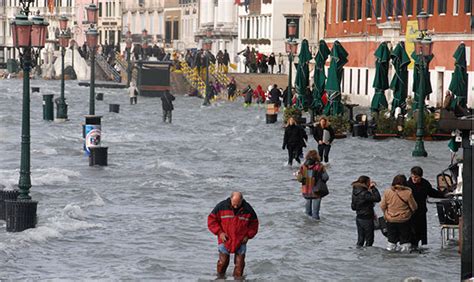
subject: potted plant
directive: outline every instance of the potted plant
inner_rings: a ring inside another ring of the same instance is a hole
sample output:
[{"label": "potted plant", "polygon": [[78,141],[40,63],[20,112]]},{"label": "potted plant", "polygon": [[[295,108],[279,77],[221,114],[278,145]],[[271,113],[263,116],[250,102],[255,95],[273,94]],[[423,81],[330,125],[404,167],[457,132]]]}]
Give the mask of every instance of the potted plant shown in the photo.
[{"label": "potted plant", "polygon": [[372,117],[372,121],[374,125],[373,134],[373,139],[385,139],[391,137],[399,137],[399,131],[397,125],[397,121],[391,117],[389,112],[386,108],[377,113],[374,113]]},{"label": "potted plant", "polygon": [[300,110],[295,107],[286,107],[284,111],[283,122],[286,125],[288,121],[289,118],[292,117],[297,121],[300,121],[302,117],[302,113],[301,110]]}]

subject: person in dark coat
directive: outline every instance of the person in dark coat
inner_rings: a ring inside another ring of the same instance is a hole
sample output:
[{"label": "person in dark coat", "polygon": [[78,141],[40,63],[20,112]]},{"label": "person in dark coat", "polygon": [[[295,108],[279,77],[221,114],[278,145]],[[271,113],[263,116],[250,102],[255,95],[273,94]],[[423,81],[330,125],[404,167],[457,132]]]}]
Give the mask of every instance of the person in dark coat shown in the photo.
[{"label": "person in dark coat", "polygon": [[353,190],[351,206],[352,210],[356,211],[356,223],[358,235],[357,246],[361,247],[366,246],[372,246],[374,241],[374,218],[375,220],[374,204],[381,201],[381,197],[379,192],[375,185],[368,176],[362,176],[358,177],[358,180],[352,183]]},{"label": "person in dark coat", "polygon": [[288,88],[289,90],[288,85],[283,92],[283,103],[285,107],[291,107],[291,106],[290,102],[292,101],[294,93],[292,91],[291,96],[289,101],[288,98]]},{"label": "person in dark coat", "polygon": [[308,138],[305,130],[297,124],[295,119],[291,116],[288,120],[288,124],[285,130],[283,143],[282,148],[283,150],[288,149],[288,166],[291,166],[294,158],[298,163],[301,163],[300,156],[302,152],[303,147],[306,147],[306,142]]},{"label": "person in dark coat", "polygon": [[175,97],[169,91],[164,92],[161,97],[163,114],[163,122],[167,122],[166,121],[168,118],[170,124],[172,121],[172,112],[174,109],[172,101],[176,100],[175,99]]},{"label": "person in dark coat", "polygon": [[422,245],[426,245],[428,243],[427,236],[427,221],[426,217],[427,209],[426,201],[428,196],[434,198],[444,198],[445,194],[437,190],[433,189],[429,181],[423,178],[423,171],[421,167],[416,166],[411,169],[411,175],[407,183],[407,187],[411,188],[413,196],[418,206],[418,208],[413,214],[410,220],[410,222],[412,233],[410,242],[412,249],[417,249],[420,241]]},{"label": "person in dark coat", "polygon": [[271,54],[268,59],[268,65],[269,65],[271,70],[271,74],[273,74],[274,70],[274,66],[276,65],[276,59],[274,53],[271,53]]},{"label": "person in dark coat", "polygon": [[331,147],[331,145],[335,137],[334,131],[330,125],[325,117],[321,117],[318,125],[314,127],[313,136],[318,145],[318,150],[320,157],[321,155],[321,160],[327,163],[329,162],[329,154]]},{"label": "person in dark coat", "polygon": [[234,77],[232,77],[229,84],[227,86],[228,96],[228,100],[233,100],[236,92],[237,88],[236,82]]},{"label": "person in dark coat", "polygon": [[225,48],[223,57],[224,73],[226,74],[228,73],[228,69],[230,62],[230,58],[229,54]]},{"label": "person in dark coat", "polygon": [[243,92],[245,96],[244,97],[244,106],[248,107],[249,106],[252,104],[253,91],[250,85],[248,85],[248,86]]},{"label": "person in dark coat", "polygon": [[281,98],[281,93],[277,85],[278,84],[274,84],[273,87],[270,92],[270,102],[274,104],[277,108],[278,107],[281,105],[280,96]]}]

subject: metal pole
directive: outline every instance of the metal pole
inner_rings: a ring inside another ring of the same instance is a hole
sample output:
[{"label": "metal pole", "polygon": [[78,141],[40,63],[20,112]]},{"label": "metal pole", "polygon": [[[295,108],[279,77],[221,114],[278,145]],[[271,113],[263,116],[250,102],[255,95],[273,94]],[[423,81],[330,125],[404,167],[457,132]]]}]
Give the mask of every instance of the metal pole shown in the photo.
[{"label": "metal pole", "polygon": [[30,166],[30,73],[32,60],[31,47],[27,47],[29,48],[25,48],[25,52],[23,58],[23,94],[22,117],[22,126],[21,149],[21,158],[20,169],[19,186],[20,192],[18,199],[26,200],[30,200],[31,198],[29,194],[29,191],[31,187]]},{"label": "metal pole", "polygon": [[58,102],[57,117],[59,119],[67,119],[67,106],[66,106],[64,94],[65,90],[65,71],[64,64],[65,58],[64,60],[65,54],[65,48],[61,46],[61,71],[62,69],[61,78],[61,87],[60,98]]},{"label": "metal pole", "polygon": [[292,105],[292,69],[293,55],[292,51],[290,51],[289,56],[289,67],[288,84],[287,103],[287,107],[291,107]]},{"label": "metal pole", "polygon": [[[418,98],[418,109],[417,122],[416,141],[415,148],[411,155],[414,157],[427,157],[428,154],[425,149],[423,140],[424,134],[424,113],[425,103],[424,99],[425,97],[424,93],[419,93]],[[418,83],[423,83],[425,76],[425,70],[427,66],[425,58],[422,54],[422,63],[420,69],[420,82]],[[419,89],[425,89],[423,88],[419,87]]]},{"label": "metal pole", "polygon": [[92,48],[91,53],[91,68],[90,87],[89,115],[95,115],[95,48]]},{"label": "metal pole", "polygon": [[461,254],[461,280],[466,280],[473,277],[473,262],[472,258],[473,254],[472,243],[472,229],[473,213],[472,206],[474,199],[472,176],[473,164],[473,153],[469,135],[472,134],[469,130],[462,130],[463,166],[463,190],[462,194],[463,202],[462,207],[463,227],[461,231],[462,232],[463,240]]},{"label": "metal pole", "polygon": [[209,100],[210,95],[209,78],[209,51],[206,51],[206,90],[205,97],[203,105],[207,105],[206,106],[210,104],[210,98]]},{"label": "metal pole", "polygon": [[127,87],[130,87],[131,78],[132,74],[131,67],[131,52],[130,48],[126,48],[127,56]]}]

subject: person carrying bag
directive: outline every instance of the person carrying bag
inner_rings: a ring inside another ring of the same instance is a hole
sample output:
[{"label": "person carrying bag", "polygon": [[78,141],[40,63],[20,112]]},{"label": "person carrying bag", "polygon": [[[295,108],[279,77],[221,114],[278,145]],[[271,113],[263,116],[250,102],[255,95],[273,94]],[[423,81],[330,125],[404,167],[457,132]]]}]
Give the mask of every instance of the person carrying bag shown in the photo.
[{"label": "person carrying bag", "polygon": [[305,210],[306,214],[316,220],[320,220],[319,212],[322,198],[329,194],[328,188],[326,182],[330,179],[325,168],[321,163],[318,153],[314,150],[309,150],[304,161],[299,170],[297,176],[297,180],[302,183],[301,189],[302,195],[306,200]]}]

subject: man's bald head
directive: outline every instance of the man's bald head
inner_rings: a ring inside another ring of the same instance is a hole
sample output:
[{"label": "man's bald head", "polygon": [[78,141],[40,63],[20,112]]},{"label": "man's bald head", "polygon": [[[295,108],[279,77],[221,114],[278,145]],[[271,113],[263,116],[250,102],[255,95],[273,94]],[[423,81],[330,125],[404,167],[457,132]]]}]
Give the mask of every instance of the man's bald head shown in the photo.
[{"label": "man's bald head", "polygon": [[231,206],[235,209],[241,208],[240,207],[242,203],[243,197],[243,196],[241,192],[233,191],[235,192],[232,192],[230,197],[231,201]]}]

